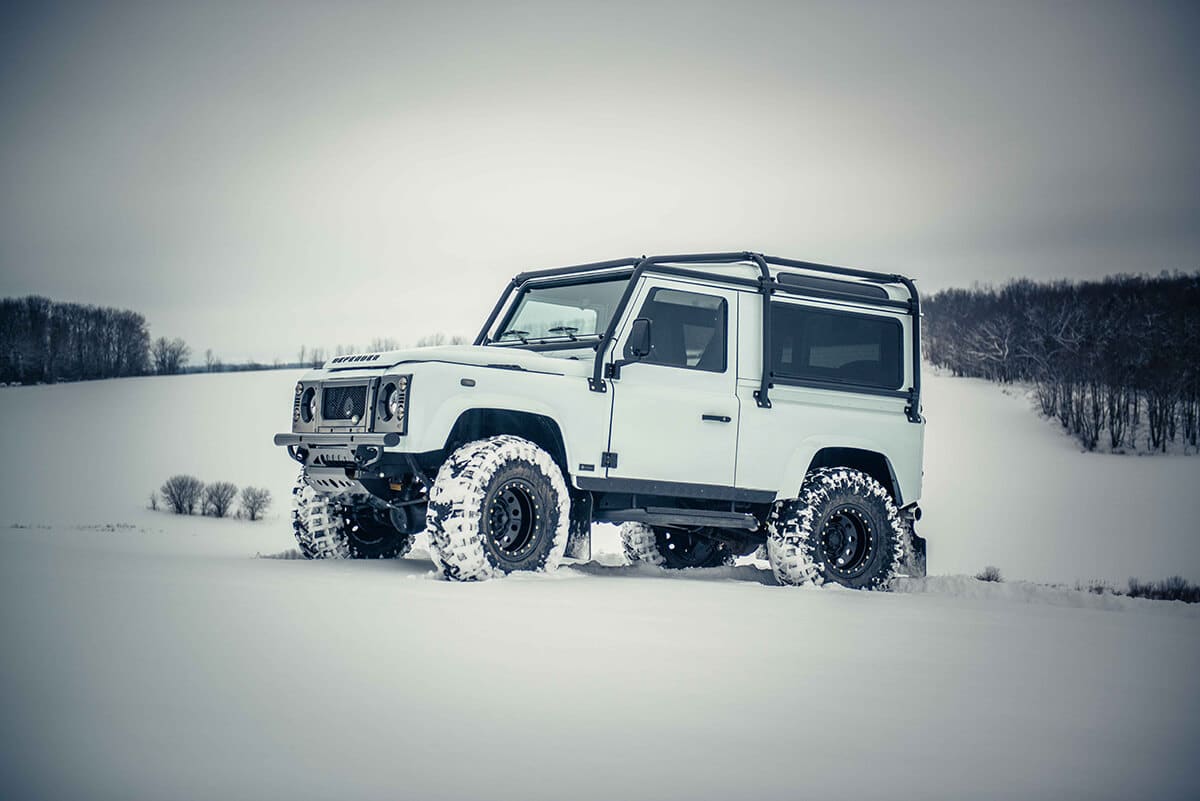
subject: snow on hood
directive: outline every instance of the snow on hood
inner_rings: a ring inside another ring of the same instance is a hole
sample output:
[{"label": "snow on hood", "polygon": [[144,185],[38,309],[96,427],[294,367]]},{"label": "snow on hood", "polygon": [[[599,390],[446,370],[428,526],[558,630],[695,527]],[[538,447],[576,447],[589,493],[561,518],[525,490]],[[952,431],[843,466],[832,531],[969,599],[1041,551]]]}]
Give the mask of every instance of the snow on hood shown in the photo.
[{"label": "snow on hood", "polygon": [[584,346],[577,350],[553,351],[547,354],[509,347],[462,345],[451,345],[394,350],[375,353],[353,354],[333,358],[324,363],[324,370],[331,371],[378,368],[385,369],[404,363],[437,362],[483,366],[509,366],[537,372],[563,373],[574,375],[589,375],[592,369],[594,352],[590,346]]}]

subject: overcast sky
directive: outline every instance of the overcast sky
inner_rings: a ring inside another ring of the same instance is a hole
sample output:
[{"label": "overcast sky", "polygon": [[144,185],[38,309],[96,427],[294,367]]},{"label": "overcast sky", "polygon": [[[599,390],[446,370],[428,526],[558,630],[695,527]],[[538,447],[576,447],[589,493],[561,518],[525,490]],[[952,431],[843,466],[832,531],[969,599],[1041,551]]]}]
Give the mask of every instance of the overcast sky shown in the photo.
[{"label": "overcast sky", "polygon": [[226,360],[292,358],[301,344],[365,343],[383,335],[409,342],[432,330],[473,334],[508,276],[525,269],[657,252],[741,249],[912,274],[924,291],[1016,276],[1091,277],[1117,272],[1200,268],[1200,3],[871,3],[585,4],[131,3],[34,4],[0,10],[0,295],[32,294],[139,309],[156,335],[183,336],[198,354],[210,347]]}]

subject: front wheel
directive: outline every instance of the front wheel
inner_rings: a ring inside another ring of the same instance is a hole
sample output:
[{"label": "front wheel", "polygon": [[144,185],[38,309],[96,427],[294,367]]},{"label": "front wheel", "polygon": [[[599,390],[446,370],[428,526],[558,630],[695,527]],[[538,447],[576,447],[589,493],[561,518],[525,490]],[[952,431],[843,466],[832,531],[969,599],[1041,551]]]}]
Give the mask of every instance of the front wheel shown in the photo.
[{"label": "front wheel", "polygon": [[382,559],[402,557],[411,549],[414,533],[420,528],[414,524],[413,514],[403,507],[390,513],[365,504],[355,506],[316,492],[301,474],[293,491],[293,529],[300,552],[306,559]]},{"label": "front wheel", "polygon": [[803,484],[798,500],[776,502],[768,522],[768,558],[779,583],[790,585],[835,583],[855,589],[885,589],[901,565],[908,537],[904,522],[887,489],[867,474],[850,468],[821,468],[810,473]]},{"label": "front wheel", "polygon": [[456,450],[440,468],[430,495],[426,523],[435,559],[446,578],[465,581],[486,579],[516,571],[550,570],[557,566],[565,551],[569,535],[571,499],[560,469],[547,452],[530,441],[511,435],[499,435],[466,444]]},{"label": "front wheel", "polygon": [[302,473],[293,490],[293,503],[292,518],[294,533],[301,554],[307,559],[342,559],[350,557],[351,551],[345,529],[345,522],[339,506],[329,498],[318,493],[306,482]]}]

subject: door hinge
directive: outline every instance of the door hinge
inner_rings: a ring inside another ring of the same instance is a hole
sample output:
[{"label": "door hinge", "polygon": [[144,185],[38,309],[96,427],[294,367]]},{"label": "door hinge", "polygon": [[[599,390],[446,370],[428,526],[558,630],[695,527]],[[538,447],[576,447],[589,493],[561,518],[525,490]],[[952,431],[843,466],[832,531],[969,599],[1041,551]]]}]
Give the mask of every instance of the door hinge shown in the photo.
[{"label": "door hinge", "polygon": [[616,468],[618,465],[618,454],[615,452],[603,452],[601,455],[600,466],[606,468]]}]

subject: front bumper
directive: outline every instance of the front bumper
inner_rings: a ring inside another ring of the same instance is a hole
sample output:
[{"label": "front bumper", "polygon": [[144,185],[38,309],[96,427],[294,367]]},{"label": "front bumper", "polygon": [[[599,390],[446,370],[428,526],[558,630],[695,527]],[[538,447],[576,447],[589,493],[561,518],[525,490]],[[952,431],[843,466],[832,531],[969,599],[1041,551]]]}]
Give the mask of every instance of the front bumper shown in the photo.
[{"label": "front bumper", "polygon": [[274,436],[274,445],[279,446],[337,446],[370,445],[380,447],[396,447],[400,442],[402,436],[398,433],[279,433]]},{"label": "front bumper", "polygon": [[385,448],[398,446],[402,436],[396,433],[280,433],[274,436],[274,445],[286,447],[290,456],[304,466],[352,467],[358,469],[368,468],[382,459]]}]

